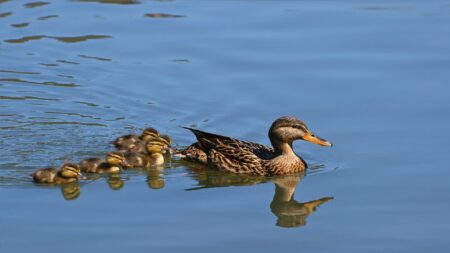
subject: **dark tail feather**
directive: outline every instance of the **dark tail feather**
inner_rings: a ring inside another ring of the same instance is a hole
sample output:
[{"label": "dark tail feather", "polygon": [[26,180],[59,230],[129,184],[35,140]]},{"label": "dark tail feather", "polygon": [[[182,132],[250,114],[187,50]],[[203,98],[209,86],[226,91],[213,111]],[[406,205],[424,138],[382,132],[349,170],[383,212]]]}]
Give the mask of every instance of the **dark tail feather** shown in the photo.
[{"label": "dark tail feather", "polygon": [[197,140],[204,139],[215,139],[213,138],[222,139],[230,139],[230,137],[223,136],[206,132],[196,129],[189,127],[180,126],[183,127],[181,128],[187,129],[194,133],[197,138]]}]

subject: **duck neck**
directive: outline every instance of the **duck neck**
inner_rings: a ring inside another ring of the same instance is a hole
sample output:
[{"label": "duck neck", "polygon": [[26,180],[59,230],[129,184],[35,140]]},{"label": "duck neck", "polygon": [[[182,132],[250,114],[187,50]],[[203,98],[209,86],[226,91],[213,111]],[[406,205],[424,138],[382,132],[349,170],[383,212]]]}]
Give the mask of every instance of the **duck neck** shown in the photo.
[{"label": "duck neck", "polygon": [[294,155],[295,157],[295,153],[292,148],[292,142],[289,143],[285,142],[278,142],[274,141],[276,142],[272,142],[273,147],[276,154],[279,155]]}]

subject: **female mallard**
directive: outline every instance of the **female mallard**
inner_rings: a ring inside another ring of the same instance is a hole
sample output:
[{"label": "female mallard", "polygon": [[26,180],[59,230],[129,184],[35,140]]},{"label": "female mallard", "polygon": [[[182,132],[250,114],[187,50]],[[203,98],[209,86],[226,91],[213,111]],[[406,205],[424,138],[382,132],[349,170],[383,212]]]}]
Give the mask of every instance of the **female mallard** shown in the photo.
[{"label": "female mallard", "polygon": [[308,166],[303,159],[296,155],[292,148],[293,141],[301,139],[323,146],[332,146],[331,143],[314,135],[301,120],[290,116],[285,116],[275,120],[269,130],[268,134],[273,148],[263,145],[251,142],[243,141],[224,136],[208,133],[187,127],[183,127],[193,132],[196,136],[197,142],[180,152],[180,156],[187,160],[199,162],[210,165],[218,170],[235,173],[242,173],[267,176],[288,174],[303,171]]}]

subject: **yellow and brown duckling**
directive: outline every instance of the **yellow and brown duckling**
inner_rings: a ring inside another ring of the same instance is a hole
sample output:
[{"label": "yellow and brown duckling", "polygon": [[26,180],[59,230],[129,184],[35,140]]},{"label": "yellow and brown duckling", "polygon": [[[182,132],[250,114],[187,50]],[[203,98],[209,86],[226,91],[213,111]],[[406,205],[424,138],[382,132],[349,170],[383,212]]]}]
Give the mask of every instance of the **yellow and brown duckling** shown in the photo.
[{"label": "yellow and brown duckling", "polygon": [[288,174],[302,171],[307,168],[306,162],[293,151],[292,145],[294,141],[300,139],[324,146],[333,146],[330,142],[320,138],[312,133],[307,127],[305,123],[297,118],[289,116],[284,116],[275,120],[269,130],[268,134],[273,148],[253,142],[243,141],[220,135],[205,132],[192,128],[184,127],[194,133],[198,141],[184,150],[180,151],[178,155],[184,159],[207,164],[219,170],[234,173],[241,173],[268,176]]},{"label": "yellow and brown duckling", "polygon": [[49,184],[63,184],[71,182],[76,181],[81,177],[80,169],[79,165],[72,163],[66,163],[58,170],[54,168],[49,168],[41,169],[33,173],[32,175],[34,182],[38,183]]},{"label": "yellow and brown duckling", "polygon": [[122,168],[127,166],[126,158],[122,152],[116,151],[108,153],[105,160],[98,158],[90,158],[83,160],[80,164],[81,171],[88,173],[119,173]]},{"label": "yellow and brown duckling", "polygon": [[160,136],[160,137],[165,145],[163,147],[162,153],[165,154],[172,154],[173,150],[171,144],[172,146],[172,140],[169,135],[165,134],[161,135]]},{"label": "yellow and brown duckling", "polygon": [[158,131],[154,128],[150,127],[145,129],[144,130],[140,136],[131,134],[126,135],[119,137],[114,141],[113,142],[114,146],[119,150],[129,150],[138,148],[140,148],[135,146],[138,146],[140,142],[141,143],[146,141],[154,137],[158,137],[160,135]]},{"label": "yellow and brown duckling", "polygon": [[145,146],[147,154],[136,152],[125,152],[123,153],[126,159],[127,164],[126,168],[146,168],[151,166],[160,165],[164,164],[164,158],[162,154],[164,150],[167,145],[167,141],[160,137],[154,137],[146,142]]}]

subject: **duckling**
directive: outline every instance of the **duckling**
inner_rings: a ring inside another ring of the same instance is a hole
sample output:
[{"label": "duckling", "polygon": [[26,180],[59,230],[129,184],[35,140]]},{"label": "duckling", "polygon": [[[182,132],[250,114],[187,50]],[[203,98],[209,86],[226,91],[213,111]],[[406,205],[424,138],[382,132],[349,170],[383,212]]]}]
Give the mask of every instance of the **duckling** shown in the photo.
[{"label": "duckling", "polygon": [[149,167],[153,165],[160,165],[164,164],[164,158],[162,154],[163,150],[166,145],[167,141],[160,137],[155,137],[149,140],[148,140],[145,146],[147,153],[148,154],[144,154],[136,152],[123,152],[126,159],[127,164],[126,168],[144,168]]},{"label": "duckling", "polygon": [[100,158],[88,158],[80,162],[80,168],[82,172],[91,173],[96,173],[97,170],[100,164],[104,162],[104,160]]},{"label": "duckling", "polygon": [[144,141],[148,141],[150,139],[155,137],[159,137],[160,135],[160,133],[154,128],[151,127],[149,128],[144,129],[143,133],[141,134],[140,139]]},{"label": "duckling", "polygon": [[164,157],[162,154],[164,151],[165,147],[167,147],[167,142],[164,138],[158,137],[157,138],[153,138],[149,140],[146,144],[146,149],[148,153],[148,158],[147,160],[148,166],[157,165],[163,165],[164,163]]},{"label": "duckling", "polygon": [[76,181],[81,177],[80,168],[77,164],[71,163],[65,163],[58,171],[54,168],[47,168],[39,170],[32,174],[33,179],[35,183],[54,184],[61,184]]},{"label": "duckling", "polygon": [[172,142],[172,141],[169,135],[165,134],[164,135],[160,135],[160,138],[162,138],[164,143],[165,143],[165,146],[163,148],[163,152],[161,153],[166,154],[172,154],[173,152],[173,150],[171,146]]},{"label": "duckling", "polygon": [[139,141],[140,140],[138,135],[137,135],[130,134],[126,135],[119,137],[114,141],[112,143],[117,149],[121,149],[125,147],[127,147]]},{"label": "duckling", "polygon": [[143,130],[142,134],[140,136],[131,134],[126,135],[119,137],[114,141],[112,143],[117,149],[122,150],[128,150],[132,148],[137,143],[139,143],[143,141],[146,141],[151,138],[159,136],[159,132],[154,128],[150,127]]},{"label": "duckling", "polygon": [[137,168],[142,168],[146,167],[147,163],[147,155],[140,153],[136,152],[132,152],[128,151],[129,152],[124,152],[123,154],[126,160],[127,164],[128,165],[124,167],[124,169]]},{"label": "duckling", "polygon": [[155,138],[158,138],[159,140],[163,145],[162,154],[170,154],[172,153],[171,142],[171,138],[167,135],[163,135],[159,136],[150,138],[146,138],[146,141],[142,140],[126,146],[125,145],[123,146],[119,149],[117,150],[124,152],[130,152],[135,153],[148,154],[146,146],[147,142]]},{"label": "duckling", "polygon": [[106,159],[107,160],[103,160],[99,158],[89,158],[84,160],[80,163],[81,171],[89,173],[116,173],[120,172],[121,168],[126,166],[126,160],[122,152],[115,151],[107,154]]}]

